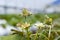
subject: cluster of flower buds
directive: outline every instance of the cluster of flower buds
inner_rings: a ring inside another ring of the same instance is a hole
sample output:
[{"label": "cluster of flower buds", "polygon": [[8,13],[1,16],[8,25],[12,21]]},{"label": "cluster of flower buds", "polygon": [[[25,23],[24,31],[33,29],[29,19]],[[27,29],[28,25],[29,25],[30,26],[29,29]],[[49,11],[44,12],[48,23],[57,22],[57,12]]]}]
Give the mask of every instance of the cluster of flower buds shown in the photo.
[{"label": "cluster of flower buds", "polygon": [[25,8],[23,8],[22,13],[22,15],[26,17],[27,16],[29,16],[33,14],[30,12]]},{"label": "cluster of flower buds", "polygon": [[27,33],[26,28],[27,30],[30,26],[30,23],[24,22],[26,23],[18,23],[17,26],[17,30],[12,29],[11,31],[13,31],[12,34],[17,34],[26,35],[26,31]]},{"label": "cluster of flower buds", "polygon": [[18,22],[17,27],[28,28],[30,25],[31,24],[26,22],[24,23],[19,23]]}]

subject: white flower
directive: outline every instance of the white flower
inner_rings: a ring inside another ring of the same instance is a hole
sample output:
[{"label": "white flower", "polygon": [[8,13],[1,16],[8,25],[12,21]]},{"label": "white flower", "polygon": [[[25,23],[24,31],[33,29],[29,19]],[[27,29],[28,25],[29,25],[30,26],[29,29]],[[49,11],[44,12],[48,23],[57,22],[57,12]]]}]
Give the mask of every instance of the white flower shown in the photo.
[{"label": "white flower", "polygon": [[40,28],[38,27],[44,27],[46,26],[42,24],[44,23],[40,23],[39,21],[37,22],[31,26],[29,30],[34,33]]},{"label": "white flower", "polygon": [[39,27],[45,27],[45,25],[44,24],[39,22],[39,23],[34,24]]}]

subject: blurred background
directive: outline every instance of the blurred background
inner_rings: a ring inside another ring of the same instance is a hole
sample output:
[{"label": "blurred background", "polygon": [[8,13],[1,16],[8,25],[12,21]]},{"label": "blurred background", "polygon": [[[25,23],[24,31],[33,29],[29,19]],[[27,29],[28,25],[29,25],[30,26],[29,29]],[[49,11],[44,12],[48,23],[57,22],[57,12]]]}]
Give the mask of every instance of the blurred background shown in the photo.
[{"label": "blurred background", "polygon": [[32,12],[36,13],[40,12],[39,13],[43,12],[42,13],[44,12],[49,13],[57,12],[60,12],[60,0],[25,0],[27,1],[23,0],[0,0],[0,14],[16,14],[20,13],[23,8],[26,8]]},{"label": "blurred background", "polygon": [[[12,26],[15,27],[17,23],[23,21],[25,19],[19,15],[22,11],[23,8],[26,8],[27,9],[35,15],[35,16],[30,17],[30,19],[28,18],[26,18],[30,20],[31,19],[30,23],[33,23],[37,21],[41,21],[42,22],[44,18],[45,13],[46,14],[50,17],[52,17],[54,21],[53,22],[57,24],[57,26],[58,24],[60,28],[60,0],[0,0],[0,35],[6,35],[10,32],[6,33],[5,32],[8,32],[4,30],[6,29],[1,28],[4,27],[6,27],[6,25],[9,29],[11,25]],[[1,31],[2,29],[3,31]],[[4,32],[5,34],[3,34]]]}]

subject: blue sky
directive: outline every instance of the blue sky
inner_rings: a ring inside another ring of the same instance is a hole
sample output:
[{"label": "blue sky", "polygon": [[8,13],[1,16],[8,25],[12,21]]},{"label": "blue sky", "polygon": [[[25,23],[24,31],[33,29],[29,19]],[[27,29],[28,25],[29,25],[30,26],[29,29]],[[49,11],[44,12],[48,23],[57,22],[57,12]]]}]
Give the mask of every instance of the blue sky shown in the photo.
[{"label": "blue sky", "polygon": [[53,2],[53,5],[57,5],[60,4],[60,0],[55,0],[57,1]]}]

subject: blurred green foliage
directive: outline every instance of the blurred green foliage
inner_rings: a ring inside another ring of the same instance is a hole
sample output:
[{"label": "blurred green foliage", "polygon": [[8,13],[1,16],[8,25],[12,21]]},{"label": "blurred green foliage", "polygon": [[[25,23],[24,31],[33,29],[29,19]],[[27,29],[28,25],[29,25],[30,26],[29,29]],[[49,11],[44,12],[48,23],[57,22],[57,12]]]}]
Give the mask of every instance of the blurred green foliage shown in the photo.
[{"label": "blurred green foliage", "polygon": [[[8,23],[14,26],[17,26],[15,25],[19,22],[21,22],[25,21],[25,18],[23,17],[19,14],[18,15],[14,14],[3,14],[5,15],[0,14],[0,19],[4,19],[7,20]],[[35,21],[37,20],[38,21],[42,21],[40,22],[44,21],[44,14],[40,13],[36,13],[38,14],[35,14],[31,16],[29,16],[26,20],[31,23],[37,22]],[[50,14],[46,14],[54,20],[58,18],[60,18],[60,13],[54,13]]]}]

